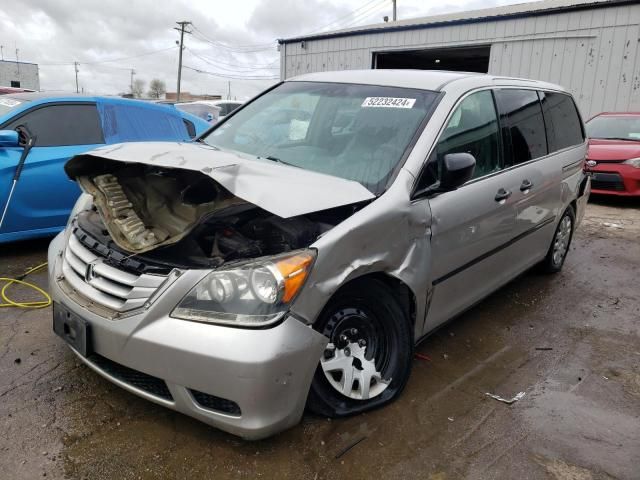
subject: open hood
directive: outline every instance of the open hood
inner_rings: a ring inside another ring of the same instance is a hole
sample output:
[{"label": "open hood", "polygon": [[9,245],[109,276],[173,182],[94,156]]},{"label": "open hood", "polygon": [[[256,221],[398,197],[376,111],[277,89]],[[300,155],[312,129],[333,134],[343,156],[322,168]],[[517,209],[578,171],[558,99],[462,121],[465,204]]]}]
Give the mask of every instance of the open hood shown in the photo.
[{"label": "open hood", "polygon": [[75,180],[78,176],[87,174],[97,158],[129,163],[137,163],[162,167],[200,172],[210,177],[236,196],[276,215],[286,218],[356,203],[374,198],[373,194],[363,186],[357,182],[264,160],[249,160],[230,152],[224,152],[201,143],[181,143],[149,142],[111,145],[98,148],[69,160],[65,166],[65,170],[70,178]]},{"label": "open hood", "polygon": [[78,182],[85,192],[91,194],[107,229],[115,242],[127,251],[140,253],[181,240],[204,218],[219,210],[242,203],[249,203],[284,219],[374,199],[374,195],[359,183],[294,167],[258,159],[252,160],[199,143],[178,143],[150,142],[119,144],[102,147],[72,158],[65,166],[66,175]]}]

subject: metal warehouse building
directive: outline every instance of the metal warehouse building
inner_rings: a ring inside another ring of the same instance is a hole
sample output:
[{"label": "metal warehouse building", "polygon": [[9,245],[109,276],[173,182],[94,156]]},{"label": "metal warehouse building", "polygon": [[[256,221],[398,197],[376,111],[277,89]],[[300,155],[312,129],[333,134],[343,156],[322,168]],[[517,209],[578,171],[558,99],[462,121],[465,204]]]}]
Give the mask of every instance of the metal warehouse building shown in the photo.
[{"label": "metal warehouse building", "polygon": [[499,75],[537,79],[560,84],[572,92],[586,118],[598,112],[640,110],[640,2],[617,0],[547,0],[537,2],[392,22],[280,40],[281,79],[312,72],[351,69],[388,68],[404,68],[476,71]]},{"label": "metal warehouse building", "polygon": [[0,86],[17,87],[35,90],[39,90],[40,86],[38,65],[33,63],[3,60],[0,63]]}]

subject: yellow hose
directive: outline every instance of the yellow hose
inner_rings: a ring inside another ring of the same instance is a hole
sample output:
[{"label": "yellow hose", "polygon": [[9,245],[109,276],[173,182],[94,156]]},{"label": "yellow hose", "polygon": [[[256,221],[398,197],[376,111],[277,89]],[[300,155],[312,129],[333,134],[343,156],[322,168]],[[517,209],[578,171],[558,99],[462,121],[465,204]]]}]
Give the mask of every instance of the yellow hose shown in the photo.
[{"label": "yellow hose", "polygon": [[[52,301],[50,295],[44,290],[36,285],[23,280],[26,276],[39,270],[47,266],[46,262],[28,270],[22,275],[18,279],[14,279],[5,277],[0,277],[0,282],[6,282],[0,291],[0,297],[4,303],[0,303],[0,307],[11,307],[35,309],[41,308],[45,308],[51,305]],[[7,295],[7,288],[14,284],[22,285],[38,292],[45,299],[39,301],[19,302],[11,300]]]}]

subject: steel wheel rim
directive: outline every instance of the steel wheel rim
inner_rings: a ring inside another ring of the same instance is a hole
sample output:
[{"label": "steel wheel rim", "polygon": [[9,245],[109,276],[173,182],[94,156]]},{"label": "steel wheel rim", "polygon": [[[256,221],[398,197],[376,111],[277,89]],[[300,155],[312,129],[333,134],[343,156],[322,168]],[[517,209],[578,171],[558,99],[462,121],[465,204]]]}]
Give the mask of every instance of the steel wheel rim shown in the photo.
[{"label": "steel wheel rim", "polygon": [[565,215],[562,219],[558,227],[554,240],[552,255],[553,263],[556,265],[560,265],[566,255],[571,235],[572,227],[572,221],[569,215]]},{"label": "steel wheel rim", "polygon": [[356,400],[368,400],[379,396],[385,391],[391,382],[391,378],[384,378],[384,371],[388,369],[390,353],[388,338],[385,333],[382,323],[374,316],[359,308],[345,308],[339,310],[332,316],[323,333],[329,337],[331,341],[327,346],[320,362],[325,378],[332,387],[341,394],[348,398]]}]

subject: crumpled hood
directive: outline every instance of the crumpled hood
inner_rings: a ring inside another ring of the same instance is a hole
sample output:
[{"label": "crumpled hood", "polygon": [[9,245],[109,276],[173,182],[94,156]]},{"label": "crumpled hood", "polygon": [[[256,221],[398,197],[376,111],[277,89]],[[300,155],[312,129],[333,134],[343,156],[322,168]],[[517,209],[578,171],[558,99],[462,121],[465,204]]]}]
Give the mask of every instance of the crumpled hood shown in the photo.
[{"label": "crumpled hood", "polygon": [[359,183],[344,179],[264,160],[246,159],[231,152],[225,152],[201,143],[144,142],[108,145],[74,157],[65,164],[66,174],[73,180],[91,170],[91,164],[100,158],[119,162],[144,164],[173,169],[180,169],[201,172],[220,184],[234,195],[263,209],[281,217],[286,218],[356,203],[374,198],[373,194]]},{"label": "crumpled hood", "polygon": [[640,142],[631,141],[596,139],[589,139],[588,158],[597,161],[608,161],[617,162],[640,157]]}]

